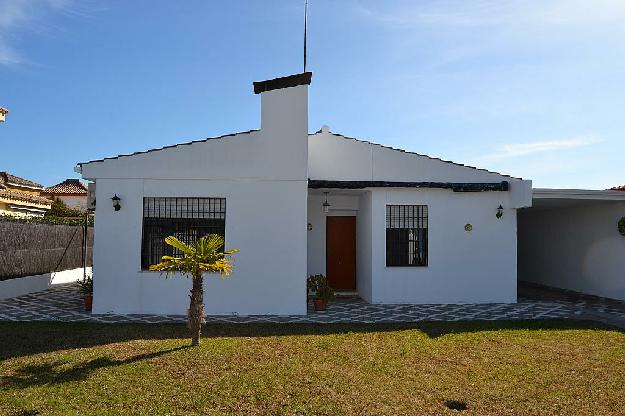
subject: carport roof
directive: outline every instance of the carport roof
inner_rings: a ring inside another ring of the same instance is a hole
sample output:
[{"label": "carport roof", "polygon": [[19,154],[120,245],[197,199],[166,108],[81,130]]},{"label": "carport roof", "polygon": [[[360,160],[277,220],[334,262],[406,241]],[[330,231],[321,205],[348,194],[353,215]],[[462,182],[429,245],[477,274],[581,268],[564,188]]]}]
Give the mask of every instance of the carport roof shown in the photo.
[{"label": "carport roof", "polygon": [[575,189],[536,188],[533,188],[533,199],[562,199],[591,200],[625,201],[625,192],[614,190],[597,190]]},{"label": "carport roof", "polygon": [[557,209],[602,204],[611,204],[619,202],[625,202],[625,192],[609,190],[562,189],[535,188],[533,191],[533,203],[531,209]]}]

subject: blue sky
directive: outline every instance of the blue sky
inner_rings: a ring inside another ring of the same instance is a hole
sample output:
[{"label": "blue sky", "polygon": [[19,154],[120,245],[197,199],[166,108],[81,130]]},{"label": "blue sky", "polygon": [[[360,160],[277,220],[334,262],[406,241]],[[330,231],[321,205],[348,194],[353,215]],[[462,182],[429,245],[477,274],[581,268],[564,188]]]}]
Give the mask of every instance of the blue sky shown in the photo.
[{"label": "blue sky", "polygon": [[[309,0],[309,69],[313,71],[310,99],[309,129],[314,132],[323,124],[340,133],[535,180],[536,187],[605,188],[625,183],[625,0],[457,1],[405,1]],[[6,123],[0,125],[0,169],[49,185],[76,175],[72,169],[77,162],[259,127],[259,98],[252,93],[252,81],[301,72],[303,0],[261,1],[177,1],[1,0],[0,5],[0,105],[10,109]]]}]

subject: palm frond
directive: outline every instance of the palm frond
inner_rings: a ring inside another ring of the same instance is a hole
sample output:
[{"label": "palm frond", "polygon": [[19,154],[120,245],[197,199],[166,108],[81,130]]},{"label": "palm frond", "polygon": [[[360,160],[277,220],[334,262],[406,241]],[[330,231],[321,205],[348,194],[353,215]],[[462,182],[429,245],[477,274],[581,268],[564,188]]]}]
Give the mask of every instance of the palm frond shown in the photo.
[{"label": "palm frond", "polygon": [[166,237],[165,242],[169,245],[177,249],[182,253],[182,257],[167,256],[163,256],[161,262],[150,266],[149,270],[163,272],[169,274],[179,272],[189,275],[197,271],[201,272],[218,273],[223,277],[228,277],[232,271],[232,264],[230,261],[229,256],[239,251],[238,249],[227,250],[223,250],[224,243],[224,239],[220,236],[216,234],[211,234],[201,238],[193,243],[187,244],[172,236]]},{"label": "palm frond", "polygon": [[184,243],[177,238],[173,236],[169,236],[165,238],[165,243],[179,250],[184,253],[187,253],[191,248],[191,246]]}]

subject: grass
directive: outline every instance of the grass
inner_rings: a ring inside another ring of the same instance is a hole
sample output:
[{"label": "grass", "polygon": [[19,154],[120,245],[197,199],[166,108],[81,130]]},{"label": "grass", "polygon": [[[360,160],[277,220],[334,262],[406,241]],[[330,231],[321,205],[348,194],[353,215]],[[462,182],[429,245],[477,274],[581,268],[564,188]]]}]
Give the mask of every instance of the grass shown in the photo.
[{"label": "grass", "polygon": [[184,325],[113,325],[54,323],[0,323],[0,415],[95,414],[321,414],[329,415],[468,414],[482,415],[625,414],[625,333],[595,323],[566,321],[526,321],[522,322],[488,322],[357,325],[206,325],[202,347],[190,348]]}]

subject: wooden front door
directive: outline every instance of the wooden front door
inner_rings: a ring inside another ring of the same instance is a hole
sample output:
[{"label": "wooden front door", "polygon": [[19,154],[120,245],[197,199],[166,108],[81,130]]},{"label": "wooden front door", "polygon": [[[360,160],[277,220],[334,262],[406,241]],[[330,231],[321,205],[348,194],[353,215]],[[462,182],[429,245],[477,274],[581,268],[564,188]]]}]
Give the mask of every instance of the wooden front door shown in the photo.
[{"label": "wooden front door", "polygon": [[328,216],[326,224],[326,272],[329,284],[335,290],[356,290],[356,216]]}]

